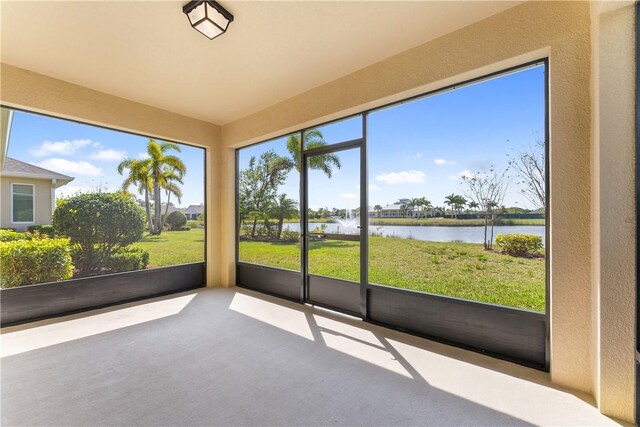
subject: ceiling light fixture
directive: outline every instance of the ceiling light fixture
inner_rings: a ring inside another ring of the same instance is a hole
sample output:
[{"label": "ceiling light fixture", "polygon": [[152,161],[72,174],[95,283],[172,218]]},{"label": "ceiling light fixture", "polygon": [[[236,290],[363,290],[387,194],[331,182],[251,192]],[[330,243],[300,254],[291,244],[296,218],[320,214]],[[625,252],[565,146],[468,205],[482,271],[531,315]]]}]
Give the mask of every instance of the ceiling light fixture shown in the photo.
[{"label": "ceiling light fixture", "polygon": [[215,1],[191,1],[183,7],[183,11],[187,16],[192,27],[210,39],[213,39],[225,33],[229,25],[234,19],[233,15]]}]

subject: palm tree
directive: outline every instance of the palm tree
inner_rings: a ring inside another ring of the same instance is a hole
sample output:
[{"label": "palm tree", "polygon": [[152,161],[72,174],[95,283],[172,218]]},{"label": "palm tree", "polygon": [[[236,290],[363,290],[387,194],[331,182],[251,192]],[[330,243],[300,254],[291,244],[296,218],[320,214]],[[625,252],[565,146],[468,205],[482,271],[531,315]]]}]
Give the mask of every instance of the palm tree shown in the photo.
[{"label": "palm tree", "polygon": [[147,148],[147,152],[149,156],[149,171],[153,184],[155,224],[155,234],[160,234],[162,228],[161,205],[161,188],[170,186],[165,174],[166,167],[174,171],[176,175],[185,176],[187,168],[180,158],[174,155],[168,155],[165,153],[171,150],[181,152],[180,148],[176,143],[168,142],[162,142],[158,143],[154,140],[150,138]]},{"label": "palm tree", "polygon": [[466,198],[464,196],[460,195],[456,195],[454,201],[454,210],[455,208],[457,214],[460,214],[462,210],[467,203],[468,202]]},{"label": "palm tree", "polygon": [[[420,205],[423,211],[429,211],[433,209],[433,205],[432,204],[429,200],[424,197],[421,197],[420,200]],[[423,217],[425,216],[423,213]]]},{"label": "palm tree", "polygon": [[414,212],[416,208],[419,208],[420,202],[421,201],[420,198],[411,198],[409,204],[411,215],[412,217],[415,216]]},{"label": "palm tree", "polygon": [[126,168],[130,171],[122,184],[122,190],[126,192],[131,185],[137,186],[138,192],[140,194],[144,194],[144,202],[149,230],[150,234],[156,234],[155,226],[152,220],[150,208],[150,199],[149,195],[152,190],[153,183],[149,174],[149,159],[140,160],[128,158],[119,163],[117,170],[121,176]]},{"label": "palm tree", "polygon": [[377,216],[380,217],[380,213],[382,209],[383,208],[379,205],[375,205],[373,209],[377,212]]},{"label": "palm tree", "polygon": [[[173,150],[180,152],[180,147],[176,143],[164,142],[158,143],[150,138],[147,148],[148,158],[143,160],[127,158],[118,165],[118,171],[121,175],[125,169],[129,169],[129,175],[122,184],[122,188],[126,191],[130,185],[138,185],[138,193],[145,194],[145,206],[150,234],[157,235],[161,233],[162,229],[161,200],[161,190],[165,190],[168,195],[173,194],[180,199],[183,195],[176,183],[182,184],[182,178],[186,173],[187,169],[182,160],[173,155],[166,155],[166,151]],[[154,215],[151,214],[149,193],[153,195]]]},{"label": "palm tree", "polygon": [[445,199],[444,203],[451,208],[452,212],[452,214],[454,217],[455,219],[455,212],[453,206],[455,205],[456,195],[453,193],[445,197]]},{"label": "palm tree", "polygon": [[166,220],[170,203],[170,199],[172,194],[176,197],[180,204],[183,193],[181,189],[176,183],[184,184],[182,179],[183,175],[175,170],[174,168],[164,167],[164,179],[165,183],[162,187],[167,195],[167,199],[165,208],[165,212],[163,218]]},{"label": "palm tree", "polygon": [[[471,211],[476,212],[479,207],[479,205],[477,202],[473,201],[472,201],[468,203],[468,206]],[[475,216],[477,219],[477,212]]]},{"label": "palm tree", "polygon": [[[334,154],[329,153],[309,157],[309,161],[308,168],[316,170],[320,170],[326,174],[328,178],[331,178],[333,173],[333,166],[337,169],[341,169],[341,164],[338,156]],[[292,158],[296,170],[300,173],[302,168],[300,133],[289,135],[287,142],[287,148]],[[328,145],[324,140],[321,131],[314,129],[305,132],[305,149],[312,149]]]},{"label": "palm tree", "polygon": [[299,214],[297,201],[287,198],[287,194],[282,194],[275,198],[270,210],[272,215],[278,220],[276,232],[276,239],[280,240],[282,232],[284,220],[296,217]]}]

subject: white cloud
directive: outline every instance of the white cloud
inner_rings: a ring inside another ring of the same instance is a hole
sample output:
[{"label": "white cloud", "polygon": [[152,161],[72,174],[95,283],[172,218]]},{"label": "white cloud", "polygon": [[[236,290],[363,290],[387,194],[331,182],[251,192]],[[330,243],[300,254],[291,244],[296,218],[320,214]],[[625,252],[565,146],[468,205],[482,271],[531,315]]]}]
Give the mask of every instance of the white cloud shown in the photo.
[{"label": "white cloud", "polygon": [[358,197],[356,194],[352,193],[341,193],[341,198],[348,200],[350,200],[358,198]]},{"label": "white cloud", "polygon": [[454,165],[457,163],[454,161],[448,160],[440,158],[434,160],[434,163],[439,166],[450,165]]},{"label": "white cloud", "polygon": [[110,149],[103,149],[105,150],[100,150],[92,154],[90,158],[95,160],[112,161],[116,161],[124,159],[128,153],[125,151],[121,151]]},{"label": "white cloud", "polygon": [[464,177],[464,178],[472,179],[475,175],[469,170],[466,169],[456,174],[449,175],[449,179],[454,180],[458,180]]},{"label": "white cloud", "polygon": [[408,170],[410,171],[405,171],[385,173],[380,175],[376,176],[376,180],[384,182],[388,184],[403,184],[401,183],[417,184],[424,183],[426,177],[425,173],[420,171],[414,170]]},{"label": "white cloud", "polygon": [[36,165],[53,171],[73,176],[77,175],[94,176],[98,176],[102,174],[101,169],[86,161],[71,161],[66,159],[56,158],[50,158],[52,159],[47,159],[37,164]]},{"label": "white cloud", "polygon": [[78,140],[49,141],[45,141],[37,148],[28,150],[31,155],[38,157],[42,157],[50,155],[61,155],[66,156],[74,154],[75,152],[84,147],[91,145],[92,141],[88,139],[76,139]]},{"label": "white cloud", "polygon": [[149,156],[147,152],[139,152],[138,154],[138,158],[143,160],[149,158]]}]

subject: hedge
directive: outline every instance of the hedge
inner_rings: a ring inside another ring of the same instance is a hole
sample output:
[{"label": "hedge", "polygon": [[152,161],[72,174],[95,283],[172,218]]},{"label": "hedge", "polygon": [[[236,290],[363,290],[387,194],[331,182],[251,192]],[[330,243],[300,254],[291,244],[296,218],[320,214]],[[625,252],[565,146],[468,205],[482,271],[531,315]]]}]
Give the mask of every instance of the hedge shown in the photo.
[{"label": "hedge", "polygon": [[33,225],[26,228],[29,233],[40,234],[46,235],[50,237],[55,237],[55,230],[52,225]]},{"label": "hedge", "polygon": [[538,253],[543,247],[541,236],[530,234],[500,234],[496,236],[496,245],[501,248],[502,251],[513,256],[532,256]]},{"label": "hedge", "polygon": [[11,230],[7,229],[1,229],[0,232],[0,242],[8,242],[20,240],[27,240],[29,239],[29,235]]},{"label": "hedge", "polygon": [[113,254],[107,262],[107,268],[112,272],[122,272],[146,269],[149,262],[149,253],[145,250],[141,248],[133,246],[122,248],[117,252]]},{"label": "hedge", "polygon": [[0,242],[0,268],[2,272],[0,279],[0,288],[9,288],[33,284],[57,281],[71,278],[73,269],[69,239],[56,239],[42,238],[28,240],[24,239]]}]

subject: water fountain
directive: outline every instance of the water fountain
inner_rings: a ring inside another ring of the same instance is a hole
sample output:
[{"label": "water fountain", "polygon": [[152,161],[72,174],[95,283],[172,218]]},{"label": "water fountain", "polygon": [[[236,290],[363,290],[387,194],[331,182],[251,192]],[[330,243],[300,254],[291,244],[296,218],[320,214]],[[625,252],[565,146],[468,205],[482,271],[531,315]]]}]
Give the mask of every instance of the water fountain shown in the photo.
[{"label": "water fountain", "polygon": [[[336,221],[340,226],[343,230],[343,234],[355,234],[357,233],[360,222],[359,216],[354,216],[351,209],[346,209],[345,218],[343,219],[337,219]],[[339,229],[337,233],[340,233]]]}]

